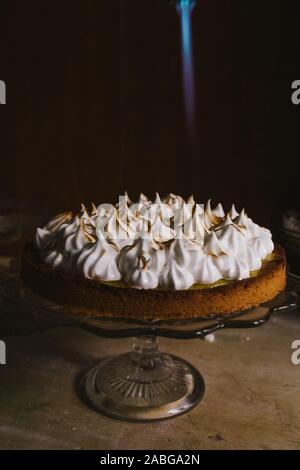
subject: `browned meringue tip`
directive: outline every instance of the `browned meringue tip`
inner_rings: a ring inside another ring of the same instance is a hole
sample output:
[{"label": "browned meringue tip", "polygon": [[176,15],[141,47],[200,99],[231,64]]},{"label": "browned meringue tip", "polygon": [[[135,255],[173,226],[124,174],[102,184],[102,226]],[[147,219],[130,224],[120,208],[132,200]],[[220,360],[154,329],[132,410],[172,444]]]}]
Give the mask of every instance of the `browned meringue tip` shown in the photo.
[{"label": "browned meringue tip", "polygon": [[204,210],[205,214],[210,213],[212,212],[211,203],[211,199],[208,199],[208,200],[205,205],[204,208]]},{"label": "browned meringue tip", "polygon": [[[95,227],[95,223],[94,222],[91,218],[87,210],[87,209],[83,203],[81,205],[81,212],[80,210],[81,217],[79,216],[80,220],[83,216],[84,217],[88,220],[88,224],[94,227]],[[92,202],[92,210],[96,209],[94,210],[96,211],[94,214],[92,211],[91,215],[96,215],[97,213],[97,209],[95,205]]]},{"label": "browned meringue tip", "polygon": [[[238,212],[236,208],[234,203],[232,203],[230,210],[228,211],[231,215],[232,214],[235,212],[238,214]],[[232,218],[232,215],[231,216]]]},{"label": "browned meringue tip", "polygon": [[92,216],[97,215],[98,211],[97,210],[96,204],[95,206],[94,202],[92,202],[91,205],[92,208],[91,213]]},{"label": "browned meringue tip", "polygon": [[124,194],[126,198],[128,205],[132,205],[133,203],[133,202],[129,196],[128,192],[129,191],[125,190]]},{"label": "browned meringue tip", "polygon": [[213,211],[211,207],[211,199],[209,199],[206,204],[205,207],[204,212],[204,216],[208,219],[212,226],[213,225],[217,225],[223,221],[223,217],[220,217],[214,214],[213,215]]},{"label": "browned meringue tip", "polygon": [[192,194],[188,197],[187,202],[187,204],[192,204],[193,206],[197,203],[195,203],[194,195]]},{"label": "browned meringue tip", "polygon": [[150,257],[148,260],[144,255],[140,255],[138,258],[137,267],[142,270],[146,271],[148,267],[148,264],[150,260]]},{"label": "browned meringue tip", "polygon": [[155,199],[153,203],[154,204],[158,204],[158,205],[162,204],[162,200],[159,193],[157,191],[155,194]]},{"label": "browned meringue tip", "polygon": [[83,219],[80,220],[79,230],[82,230],[87,241],[92,243],[96,243],[97,239],[91,234],[88,231],[85,223]]},{"label": "browned meringue tip", "polygon": [[56,230],[63,224],[70,221],[73,217],[73,212],[71,211],[66,211],[55,216],[48,221],[48,224],[52,223],[54,224],[52,228],[51,227],[51,231],[55,231]]}]

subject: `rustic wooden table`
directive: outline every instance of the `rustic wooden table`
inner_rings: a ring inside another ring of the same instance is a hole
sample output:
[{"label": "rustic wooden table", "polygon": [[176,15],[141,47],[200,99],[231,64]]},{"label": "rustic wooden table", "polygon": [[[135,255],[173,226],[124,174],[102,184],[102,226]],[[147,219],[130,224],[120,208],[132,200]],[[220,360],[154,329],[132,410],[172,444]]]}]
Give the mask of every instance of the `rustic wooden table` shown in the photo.
[{"label": "rustic wooden table", "polygon": [[[26,312],[21,312],[19,307],[5,306],[0,304],[0,338],[6,341],[7,365],[0,365],[0,404],[1,410],[0,449],[249,449],[296,449],[300,447],[300,365],[292,365],[291,358],[293,341],[300,338],[300,312],[296,311],[274,315],[267,324],[256,329],[220,331],[215,335],[216,341],[160,339],[161,350],[176,354],[189,361],[201,371],[206,383],[206,393],[202,402],[191,412],[171,420],[146,424],[136,424],[117,421],[101,415],[90,409],[82,402],[77,385],[83,373],[105,356],[126,351],[131,347],[131,339],[103,339],[74,328],[58,328],[46,331],[36,331],[36,327],[27,321]],[[8,336],[2,335],[14,332]]]}]

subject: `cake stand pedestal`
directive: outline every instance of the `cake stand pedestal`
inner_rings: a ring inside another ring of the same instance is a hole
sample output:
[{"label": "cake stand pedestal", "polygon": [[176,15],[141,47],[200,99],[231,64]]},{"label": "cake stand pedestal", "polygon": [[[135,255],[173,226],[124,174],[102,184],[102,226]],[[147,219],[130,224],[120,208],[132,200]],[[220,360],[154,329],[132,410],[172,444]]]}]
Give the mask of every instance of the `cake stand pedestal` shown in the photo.
[{"label": "cake stand pedestal", "polygon": [[25,303],[28,311],[40,325],[41,329],[63,326],[77,327],[101,337],[117,338],[134,337],[132,352],[104,358],[83,377],[81,390],[84,401],[103,414],[126,421],[154,421],[174,417],[188,411],[198,404],[204,395],[205,387],[204,381],[198,370],[181,358],[171,354],[161,353],[158,348],[157,337],[166,337],[184,339],[201,338],[220,329],[231,328],[250,328],[262,325],[276,312],[298,307],[300,298],[299,277],[289,274],[287,289],[272,301],[245,312],[237,312],[228,316],[168,321],[147,321],[128,319],[105,318],[95,315],[79,316],[67,311],[68,307],[51,302],[39,296],[23,285],[18,268],[15,263],[10,270],[1,274],[1,289],[3,294]]},{"label": "cake stand pedestal", "polygon": [[205,388],[204,381],[201,375],[191,364],[176,356],[159,352],[157,337],[153,336],[140,336],[134,340],[132,351],[121,355],[106,358],[86,374],[83,389],[85,397],[97,411],[120,419],[134,421],[145,421],[162,419],[181,414],[195,406],[203,396]]}]

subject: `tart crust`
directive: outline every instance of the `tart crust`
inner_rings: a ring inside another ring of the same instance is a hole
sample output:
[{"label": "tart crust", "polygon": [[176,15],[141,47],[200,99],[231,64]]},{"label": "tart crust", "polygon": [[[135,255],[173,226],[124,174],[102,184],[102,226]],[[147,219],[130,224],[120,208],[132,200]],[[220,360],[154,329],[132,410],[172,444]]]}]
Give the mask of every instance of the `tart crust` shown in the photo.
[{"label": "tart crust", "polygon": [[185,290],[141,290],[128,287],[119,283],[105,283],[76,276],[53,270],[41,261],[37,252],[32,246],[26,247],[22,259],[22,268],[21,273],[25,284],[38,294],[50,300],[66,305],[69,312],[75,315],[95,315],[107,317],[121,317],[151,320],[162,320],[207,317],[217,315],[224,315],[254,307],[272,299],[286,287],[286,263],[284,251],[278,244],[271,255],[263,263],[262,268],[246,279],[238,281],[225,281],[206,286],[194,285],[191,289]]}]

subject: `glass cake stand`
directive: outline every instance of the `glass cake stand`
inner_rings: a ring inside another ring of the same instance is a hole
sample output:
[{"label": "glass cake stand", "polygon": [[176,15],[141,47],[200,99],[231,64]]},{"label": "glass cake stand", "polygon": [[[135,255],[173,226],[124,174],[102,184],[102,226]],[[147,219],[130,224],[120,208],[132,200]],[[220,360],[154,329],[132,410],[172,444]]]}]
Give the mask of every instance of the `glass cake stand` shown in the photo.
[{"label": "glass cake stand", "polygon": [[289,274],[286,292],[279,295],[272,301],[250,310],[236,313],[227,316],[171,321],[148,321],[118,318],[104,318],[100,316],[90,315],[78,317],[67,311],[68,307],[51,302],[35,294],[22,283],[17,263],[13,263],[10,270],[1,274],[1,288],[5,295],[22,300],[36,321],[44,328],[63,326],[77,327],[101,337],[112,338],[134,337],[132,350],[127,353],[103,358],[98,364],[85,374],[82,387],[83,398],[96,410],[106,415],[126,421],[151,421],[169,418],[182,414],[197,405],[204,395],[205,385],[202,375],[194,366],[176,355],[159,352],[157,337],[163,337],[185,339],[198,338],[202,339],[209,334],[225,328],[249,328],[261,326],[275,313],[299,306],[300,280],[296,275]]}]

